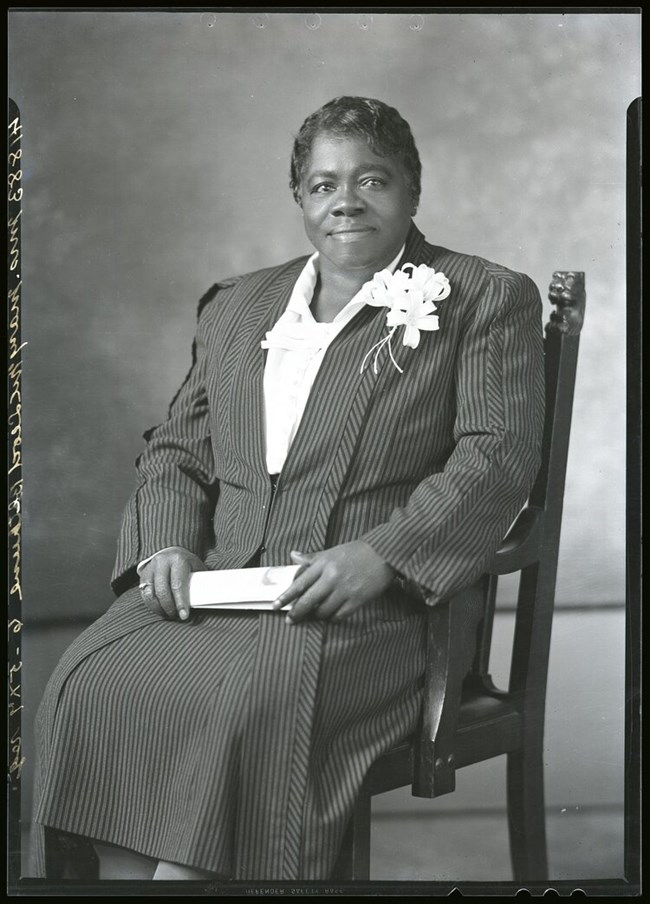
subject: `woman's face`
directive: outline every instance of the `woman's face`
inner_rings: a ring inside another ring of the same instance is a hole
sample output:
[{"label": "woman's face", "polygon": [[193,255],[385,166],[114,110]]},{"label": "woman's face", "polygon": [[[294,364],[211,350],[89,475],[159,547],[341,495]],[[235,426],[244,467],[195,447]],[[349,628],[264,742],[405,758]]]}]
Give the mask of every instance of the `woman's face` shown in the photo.
[{"label": "woman's face", "polygon": [[366,140],[354,137],[337,137],[324,133],[316,136],[301,182],[301,200],[306,234],[319,253],[338,269],[377,271],[388,265],[404,243],[414,211],[408,183],[401,165],[394,157],[378,157],[370,148]]}]

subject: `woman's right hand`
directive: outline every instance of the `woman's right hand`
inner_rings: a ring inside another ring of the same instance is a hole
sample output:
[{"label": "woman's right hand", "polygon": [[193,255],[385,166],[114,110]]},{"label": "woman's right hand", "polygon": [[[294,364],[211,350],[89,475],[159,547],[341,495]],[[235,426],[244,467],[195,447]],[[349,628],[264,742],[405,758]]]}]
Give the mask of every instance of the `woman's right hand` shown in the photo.
[{"label": "woman's right hand", "polygon": [[192,572],[205,570],[205,564],[200,558],[182,547],[174,547],[157,553],[140,571],[140,590],[144,604],[154,613],[170,619],[188,620],[190,612],[189,591],[189,579]]}]

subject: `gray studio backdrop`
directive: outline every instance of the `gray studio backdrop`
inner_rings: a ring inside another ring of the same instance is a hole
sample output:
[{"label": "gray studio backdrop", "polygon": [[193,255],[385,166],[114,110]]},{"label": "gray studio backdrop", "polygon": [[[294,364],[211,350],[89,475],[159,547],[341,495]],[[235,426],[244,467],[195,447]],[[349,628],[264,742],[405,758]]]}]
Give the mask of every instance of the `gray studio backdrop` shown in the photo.
[{"label": "gray studio backdrop", "polygon": [[[625,109],[639,93],[639,17],[620,14],[278,14],[122,11],[106,12],[15,10],[10,13],[9,93],[21,109],[24,133],[23,200],[24,520],[23,581],[25,621],[44,625],[94,617],[111,603],[109,580],[121,510],[134,484],[133,465],[144,429],[163,420],[168,402],[188,370],[197,301],[214,280],[286,260],[310,250],[287,184],[291,140],[306,115],[335,95],[372,95],[395,105],[412,125],[423,163],[423,194],[416,225],[435,243],[489,258],[531,275],[544,295],[554,268],[586,270],[588,301],[576,392],[557,595],[559,607],[602,606],[624,602],[625,504]],[[43,630],[31,656],[42,663],[49,635]]]}]

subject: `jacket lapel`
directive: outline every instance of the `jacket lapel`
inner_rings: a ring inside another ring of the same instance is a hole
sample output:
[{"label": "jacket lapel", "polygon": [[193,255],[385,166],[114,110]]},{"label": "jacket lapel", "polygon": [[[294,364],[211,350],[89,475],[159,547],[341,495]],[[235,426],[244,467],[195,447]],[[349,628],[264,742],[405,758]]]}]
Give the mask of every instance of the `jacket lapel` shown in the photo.
[{"label": "jacket lapel", "polygon": [[306,261],[304,256],[289,263],[278,272],[277,268],[256,274],[250,279],[245,279],[236,287],[232,302],[233,315],[236,320],[236,329],[230,331],[221,372],[223,398],[228,400],[228,419],[226,427],[231,443],[239,449],[239,460],[249,463],[266,486],[268,482],[265,453],[263,378],[266,353],[261,347],[261,341],[286,308],[295,282]]},{"label": "jacket lapel", "polygon": [[428,263],[425,252],[426,242],[424,236],[417,228],[413,222],[412,222],[408,233],[404,252],[398,264],[396,269],[400,269],[405,263],[413,263],[418,266],[421,263]]}]

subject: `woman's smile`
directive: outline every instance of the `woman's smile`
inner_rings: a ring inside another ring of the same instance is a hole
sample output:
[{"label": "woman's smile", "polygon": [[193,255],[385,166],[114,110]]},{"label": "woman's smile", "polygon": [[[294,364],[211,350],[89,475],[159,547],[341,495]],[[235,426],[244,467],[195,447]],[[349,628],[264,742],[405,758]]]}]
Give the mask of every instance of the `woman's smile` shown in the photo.
[{"label": "woman's smile", "polygon": [[340,241],[357,241],[364,238],[375,231],[372,227],[359,225],[355,226],[343,227],[332,230],[330,234],[332,237]]}]

